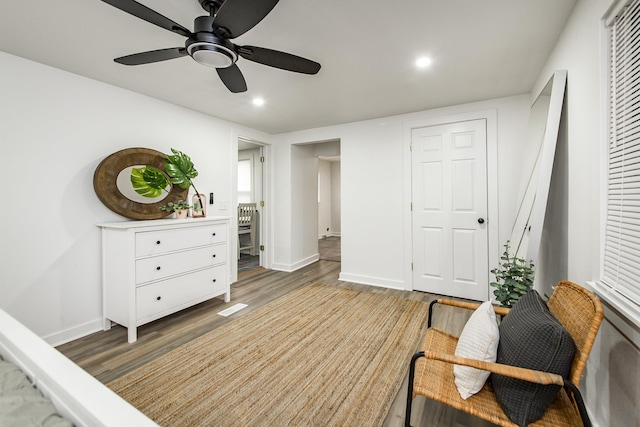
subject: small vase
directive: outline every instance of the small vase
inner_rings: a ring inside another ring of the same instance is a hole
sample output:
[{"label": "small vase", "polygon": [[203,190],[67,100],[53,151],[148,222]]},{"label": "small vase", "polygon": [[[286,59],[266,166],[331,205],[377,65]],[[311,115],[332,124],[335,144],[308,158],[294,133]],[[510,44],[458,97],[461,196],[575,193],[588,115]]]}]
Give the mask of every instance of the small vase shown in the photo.
[{"label": "small vase", "polygon": [[180,210],[176,210],[175,213],[175,218],[178,219],[184,219],[186,218],[188,213],[188,209],[182,209]]},{"label": "small vase", "polygon": [[194,194],[192,198],[192,217],[196,218],[199,217],[206,217],[206,198],[204,194]]}]

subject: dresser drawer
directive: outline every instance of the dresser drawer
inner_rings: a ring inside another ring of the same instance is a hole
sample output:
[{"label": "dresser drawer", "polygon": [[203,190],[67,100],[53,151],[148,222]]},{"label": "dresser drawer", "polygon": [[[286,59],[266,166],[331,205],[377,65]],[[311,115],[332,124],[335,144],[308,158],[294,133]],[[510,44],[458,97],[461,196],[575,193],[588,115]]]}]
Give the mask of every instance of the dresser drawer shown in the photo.
[{"label": "dresser drawer", "polygon": [[213,266],[222,263],[226,262],[226,245],[218,245],[214,246],[207,246],[202,248],[146,258],[139,259],[135,261],[135,266],[136,284],[144,283],[196,270]]},{"label": "dresser drawer", "polygon": [[226,288],[226,265],[215,267],[143,286],[136,288],[136,305],[138,321],[167,312],[172,312],[172,309],[208,295],[222,293]]},{"label": "dresser drawer", "polygon": [[185,227],[168,230],[139,232],[135,234],[135,251],[136,257],[141,257],[170,252],[195,247],[209,245],[217,243],[226,242],[226,227],[223,223],[219,225],[211,225],[199,227]]}]

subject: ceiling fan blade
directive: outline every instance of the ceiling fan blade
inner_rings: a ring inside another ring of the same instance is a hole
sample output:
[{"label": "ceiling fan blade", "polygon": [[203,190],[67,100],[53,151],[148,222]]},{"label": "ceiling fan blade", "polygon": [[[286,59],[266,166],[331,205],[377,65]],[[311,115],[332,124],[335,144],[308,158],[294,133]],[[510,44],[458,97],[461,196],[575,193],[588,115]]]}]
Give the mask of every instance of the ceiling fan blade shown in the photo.
[{"label": "ceiling fan blade", "polygon": [[235,63],[229,67],[225,68],[217,68],[216,70],[220,78],[225,85],[232,93],[236,93],[245,92],[247,88],[245,80],[240,70]]},{"label": "ceiling fan blade", "polygon": [[133,0],[102,0],[102,1],[130,14],[155,25],[186,37],[189,37],[191,33],[189,30],[166,17],[143,5]]},{"label": "ceiling fan blade", "polygon": [[289,71],[307,74],[317,74],[321,67],[319,63],[291,54],[270,49],[252,46],[242,46],[237,48],[238,54],[245,59],[265,65]]},{"label": "ceiling fan blade", "polygon": [[185,48],[177,48],[170,48],[151,51],[144,52],[125,56],[114,59],[115,62],[126,65],[139,65],[163,61],[177,58],[188,55],[188,54]]},{"label": "ceiling fan blade", "polygon": [[259,23],[275,6],[279,0],[225,0],[214,18],[214,25],[217,27],[224,27],[229,31],[228,38],[235,38],[249,30]]}]

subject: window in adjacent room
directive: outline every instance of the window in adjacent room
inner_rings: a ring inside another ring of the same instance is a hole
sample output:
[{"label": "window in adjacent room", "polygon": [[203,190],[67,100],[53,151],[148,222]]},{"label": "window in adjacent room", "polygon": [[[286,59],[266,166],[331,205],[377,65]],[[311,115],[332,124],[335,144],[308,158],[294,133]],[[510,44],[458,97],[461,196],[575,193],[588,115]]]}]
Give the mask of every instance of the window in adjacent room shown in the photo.
[{"label": "window in adjacent room", "polygon": [[252,163],[250,159],[244,159],[238,161],[238,177],[237,181],[238,185],[237,191],[238,203],[252,203]]}]

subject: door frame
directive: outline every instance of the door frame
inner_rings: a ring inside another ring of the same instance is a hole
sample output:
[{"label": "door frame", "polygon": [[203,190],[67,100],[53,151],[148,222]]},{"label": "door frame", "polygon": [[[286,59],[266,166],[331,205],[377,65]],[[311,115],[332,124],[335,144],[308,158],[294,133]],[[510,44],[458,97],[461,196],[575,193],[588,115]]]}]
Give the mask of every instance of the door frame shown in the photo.
[{"label": "door frame", "polygon": [[412,133],[414,129],[431,126],[445,125],[457,122],[475,120],[485,120],[487,136],[487,207],[488,257],[489,266],[486,272],[489,284],[491,281],[489,276],[491,267],[498,264],[500,247],[499,238],[498,174],[497,127],[497,109],[492,109],[463,113],[431,117],[405,122],[403,132],[403,175],[404,186],[403,199],[406,209],[403,215],[404,227],[403,246],[404,258],[407,262],[404,271],[404,279],[406,290],[414,290],[412,269],[413,259],[412,212],[411,208],[412,198],[412,160],[411,145]]},{"label": "door frame", "polygon": [[[237,194],[238,150],[238,140],[242,139],[261,147],[265,160],[262,166],[262,200],[266,203],[261,209],[260,244],[264,247],[264,251],[260,251],[261,266],[267,269],[272,269],[273,251],[273,231],[272,214],[273,210],[271,205],[273,198],[273,178],[272,174],[273,168],[273,146],[262,138],[250,137],[243,134],[234,132],[232,136],[233,144],[233,148],[231,151],[231,171],[232,175],[231,192],[231,202],[229,207],[230,227],[231,235],[228,240],[231,247],[231,254],[237,254],[237,236],[236,232],[238,227],[237,208],[238,201]],[[236,259],[234,262],[230,262],[231,270],[230,269],[231,277],[230,283],[235,283],[238,279],[238,264]]]}]

